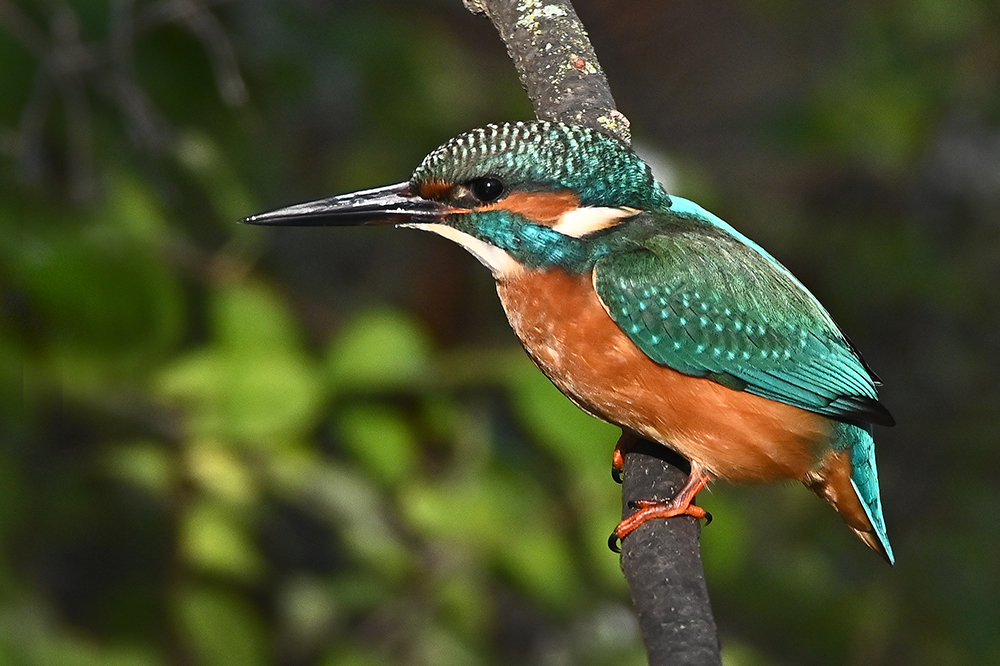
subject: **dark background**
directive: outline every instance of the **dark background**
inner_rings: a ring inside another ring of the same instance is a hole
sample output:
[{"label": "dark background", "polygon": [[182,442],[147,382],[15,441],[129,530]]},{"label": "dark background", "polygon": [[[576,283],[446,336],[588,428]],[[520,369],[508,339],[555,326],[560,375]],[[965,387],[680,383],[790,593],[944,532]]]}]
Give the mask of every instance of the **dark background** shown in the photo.
[{"label": "dark background", "polygon": [[[234,224],[243,216],[295,201],[405,180],[424,154],[457,132],[490,122],[531,118],[531,110],[493,27],[452,0],[379,2],[148,0],[0,0],[0,663],[51,666],[354,666],[384,664],[643,664],[644,658],[618,561],[604,543],[619,514],[620,491],[607,474],[617,430],[580,414],[528,363],[506,324],[487,271],[448,241],[404,229],[254,229]],[[737,489],[718,482],[699,500],[716,518],[703,535],[703,554],[728,666],[912,664],[934,666],[1000,664],[1000,7],[994,0],[746,1],[581,0],[576,4],[638,143],[674,192],[699,201],[770,250],[816,293],[886,382],[882,394],[900,426],[876,432],[886,517],[898,564],[891,569],[865,548],[821,501],[800,486]]]}]

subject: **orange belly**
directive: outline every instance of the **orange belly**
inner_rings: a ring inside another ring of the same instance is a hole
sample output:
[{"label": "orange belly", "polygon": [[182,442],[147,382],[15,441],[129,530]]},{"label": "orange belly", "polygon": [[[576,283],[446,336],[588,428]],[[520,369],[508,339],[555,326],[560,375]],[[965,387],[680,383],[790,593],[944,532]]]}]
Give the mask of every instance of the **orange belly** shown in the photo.
[{"label": "orange belly", "polygon": [[832,431],[830,422],[821,416],[798,408],[725,387],[708,379],[688,376],[651,361],[608,316],[593,287],[591,274],[576,276],[558,271],[522,271],[498,282],[498,291],[510,323],[533,360],[560,390],[592,414],[658,442],[705,466],[716,476],[738,482],[764,482],[785,479],[805,480],[828,450]]}]

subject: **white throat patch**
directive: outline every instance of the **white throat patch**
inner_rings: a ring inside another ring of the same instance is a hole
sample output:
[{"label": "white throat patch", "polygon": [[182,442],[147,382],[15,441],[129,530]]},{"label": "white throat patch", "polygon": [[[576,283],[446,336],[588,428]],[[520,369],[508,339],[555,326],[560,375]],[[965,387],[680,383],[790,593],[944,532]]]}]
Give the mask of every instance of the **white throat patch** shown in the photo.
[{"label": "white throat patch", "polygon": [[430,231],[456,242],[468,251],[492,272],[493,276],[498,279],[512,275],[522,270],[521,266],[504,250],[447,225],[438,223],[405,223],[397,226]]}]

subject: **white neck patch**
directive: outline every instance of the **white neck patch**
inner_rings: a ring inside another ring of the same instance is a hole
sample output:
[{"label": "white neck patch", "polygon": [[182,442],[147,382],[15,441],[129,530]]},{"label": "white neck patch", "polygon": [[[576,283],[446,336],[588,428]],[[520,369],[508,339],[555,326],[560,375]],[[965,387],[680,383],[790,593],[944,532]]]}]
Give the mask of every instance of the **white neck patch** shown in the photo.
[{"label": "white neck patch", "polygon": [[608,228],[619,224],[620,220],[634,215],[641,212],[637,209],[626,207],[617,208],[609,207],[581,207],[563,213],[552,227],[552,229],[564,235],[579,238],[593,232]]},{"label": "white neck patch", "polygon": [[432,232],[456,242],[468,251],[492,272],[493,276],[498,279],[510,276],[524,269],[504,250],[447,225],[438,223],[408,223],[397,226],[424,230]]}]

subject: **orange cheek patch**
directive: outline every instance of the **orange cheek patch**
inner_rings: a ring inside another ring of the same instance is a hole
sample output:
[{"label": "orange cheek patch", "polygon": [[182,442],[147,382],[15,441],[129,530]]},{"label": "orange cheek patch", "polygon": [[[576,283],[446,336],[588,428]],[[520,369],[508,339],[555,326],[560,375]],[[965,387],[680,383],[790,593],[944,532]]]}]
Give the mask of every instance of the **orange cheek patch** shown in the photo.
[{"label": "orange cheek patch", "polygon": [[420,185],[420,196],[425,199],[440,200],[448,198],[453,186],[440,181],[428,181]]},{"label": "orange cheek patch", "polygon": [[564,213],[577,209],[580,204],[579,198],[575,193],[568,191],[558,191],[556,192],[512,192],[505,198],[493,204],[475,209],[480,211],[493,210],[508,210],[536,222],[550,226],[556,223]]}]

